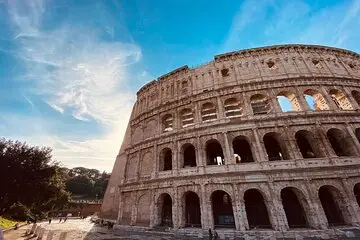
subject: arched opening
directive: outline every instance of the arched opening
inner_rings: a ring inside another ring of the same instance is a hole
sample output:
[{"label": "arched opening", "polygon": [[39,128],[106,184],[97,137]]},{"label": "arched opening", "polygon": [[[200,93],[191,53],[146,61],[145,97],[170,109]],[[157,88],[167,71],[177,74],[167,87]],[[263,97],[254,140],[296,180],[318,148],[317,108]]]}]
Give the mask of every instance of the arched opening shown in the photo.
[{"label": "arched opening", "polygon": [[250,102],[253,112],[254,115],[267,114],[271,112],[272,108],[270,103],[268,99],[264,95],[260,94],[256,94],[252,96],[251,95]]},{"label": "arched opening", "polygon": [[195,193],[190,191],[185,193],[185,227],[201,227],[201,220],[200,201],[198,195]]},{"label": "arched opening", "polygon": [[166,148],[162,150],[160,156],[160,161],[159,165],[160,169],[158,170],[163,171],[173,170],[172,169],[172,152],[170,148]]},{"label": "arched opening", "polygon": [[173,118],[171,114],[166,114],[162,119],[162,123],[163,131],[165,132],[172,131],[173,129]]},{"label": "arched opening", "polygon": [[305,130],[301,130],[297,132],[296,132],[295,136],[297,144],[299,148],[303,158],[312,158],[321,157],[314,149],[311,144],[315,144],[315,141],[313,135],[310,131]]},{"label": "arched opening", "polygon": [[226,192],[219,190],[212,193],[211,198],[213,214],[214,222],[214,227],[217,228],[225,227],[228,228],[235,228],[235,223],[233,211],[231,198]]},{"label": "arched opening", "polygon": [[333,128],[327,131],[327,137],[333,149],[337,156],[356,156],[357,154],[352,142],[351,138],[348,136],[342,131],[338,129]]},{"label": "arched opening", "polygon": [[356,128],[358,129],[355,129],[355,134],[358,141],[360,142],[360,128]]},{"label": "arched opening", "polygon": [[319,190],[318,194],[329,225],[331,226],[338,225],[344,225],[345,223],[344,218],[341,211],[337,201],[335,197],[339,197],[339,194],[337,189],[331,186],[321,186]]},{"label": "arched opening", "polygon": [[225,164],[224,159],[223,151],[221,146],[219,142],[217,140],[211,139],[213,140],[209,140],[206,144],[207,166],[208,165],[223,165]]},{"label": "arched opening", "polygon": [[158,201],[158,205],[160,220],[160,225],[162,226],[173,227],[172,212],[172,200],[169,194],[165,193],[161,194]]},{"label": "arched opening", "polygon": [[279,104],[282,111],[282,112],[295,111],[301,111],[301,108],[297,98],[296,98],[295,94],[285,91],[281,92],[277,95],[277,100]]},{"label": "arched opening", "polygon": [[360,92],[355,90],[354,89],[351,93],[352,96],[359,106],[360,106]]},{"label": "arched opening", "polygon": [[354,194],[357,202],[360,208],[360,183],[357,183],[354,187]]},{"label": "arched opening", "polygon": [[224,105],[225,110],[225,114],[227,118],[234,118],[241,117],[242,115],[242,109],[239,102],[236,98],[232,98],[225,100]]},{"label": "arched opening", "polygon": [[181,122],[183,128],[194,125],[194,114],[192,110],[188,108],[187,109],[183,109],[180,114]]},{"label": "arched opening", "polygon": [[205,102],[202,106],[201,114],[203,123],[204,122],[213,121],[217,119],[217,112],[214,104],[210,102],[206,103]]},{"label": "arched opening", "polygon": [[233,150],[236,161],[236,163],[241,163],[254,162],[254,159],[252,154],[251,147],[249,143],[244,136],[239,136],[234,139],[232,143],[233,147]]},{"label": "arched opening", "polygon": [[284,160],[288,159],[287,153],[285,152],[285,148],[282,144],[281,146],[281,138],[279,134],[277,133],[275,133],[271,132],[273,133],[268,133],[264,135],[263,140],[267,154],[269,161]]},{"label": "arched opening", "polygon": [[255,228],[271,228],[271,223],[270,225],[269,217],[266,205],[265,204],[263,196],[258,190],[254,189],[249,189],[244,193],[245,208],[249,226],[250,229]]},{"label": "arched opening", "polygon": [[334,102],[337,106],[339,109],[346,110],[353,110],[353,108],[350,102],[343,92],[337,89],[331,89],[330,92],[329,92]]},{"label": "arched opening", "polygon": [[197,166],[196,161],[196,156],[195,147],[191,144],[187,143],[182,147],[183,151],[183,160],[184,164],[183,166],[184,168],[189,167],[195,167]]},{"label": "arched opening", "polygon": [[319,91],[311,89],[309,89],[305,91],[304,94],[305,99],[309,106],[311,110],[328,110],[330,109],[325,99],[321,93]]},{"label": "arched opening", "polygon": [[287,218],[288,224],[290,228],[303,228],[308,227],[308,224],[306,215],[303,207],[299,200],[298,195],[302,195],[302,194],[299,190],[294,188],[287,187],[283,189],[282,188],[281,194],[282,204]]}]

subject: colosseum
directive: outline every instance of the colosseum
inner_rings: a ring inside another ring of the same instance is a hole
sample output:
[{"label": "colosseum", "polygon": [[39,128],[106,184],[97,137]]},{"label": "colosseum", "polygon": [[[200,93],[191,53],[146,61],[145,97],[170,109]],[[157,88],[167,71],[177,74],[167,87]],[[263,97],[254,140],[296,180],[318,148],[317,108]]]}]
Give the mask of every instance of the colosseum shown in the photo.
[{"label": "colosseum", "polygon": [[205,233],[210,229],[226,229],[234,234],[266,230],[274,232],[289,232],[299,229],[322,231],[343,226],[359,227],[360,223],[360,54],[351,51],[324,46],[302,45],[279,45],[238,51],[217,55],[212,61],[194,68],[184,66],[166,74],[142,87],[137,93],[137,99],[132,112],[122,145],[117,157],[102,206],[103,217],[116,219],[118,226],[134,226],[149,228],[166,227],[176,231]]}]

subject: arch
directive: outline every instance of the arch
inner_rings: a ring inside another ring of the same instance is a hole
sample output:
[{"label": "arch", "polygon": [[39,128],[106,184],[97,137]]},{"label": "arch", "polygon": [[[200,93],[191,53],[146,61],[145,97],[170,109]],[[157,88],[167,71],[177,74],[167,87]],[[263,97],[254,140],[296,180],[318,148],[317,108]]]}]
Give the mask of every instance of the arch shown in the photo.
[{"label": "arch", "polygon": [[152,171],[152,155],[150,151],[147,151],[143,156],[141,162],[140,171],[140,175],[141,177],[150,175]]},{"label": "arch", "polygon": [[270,103],[266,96],[262,94],[254,94],[256,95],[252,95],[250,99],[250,102],[252,109],[254,115],[267,114],[270,112],[271,112],[272,108]]},{"label": "arch", "polygon": [[297,189],[292,187],[287,187],[281,190],[281,194],[282,204],[285,212],[289,227],[292,228],[305,228],[309,226],[306,214],[305,213],[304,208],[300,202],[299,198],[305,199],[303,195],[300,190]]},{"label": "arch", "polygon": [[359,106],[360,106],[360,92],[355,90],[351,91],[351,94],[352,96]]},{"label": "arch", "polygon": [[343,92],[337,89],[331,89],[329,92],[334,102],[337,106],[339,109],[346,110],[353,110],[353,108],[350,102]]},{"label": "arch", "polygon": [[230,195],[224,191],[220,190],[219,190],[212,192],[211,197],[212,209],[213,213],[214,225],[215,228],[224,227],[231,228],[235,228],[235,221],[232,207],[232,203]]},{"label": "arch", "polygon": [[338,201],[341,201],[339,190],[332,186],[326,185],[320,187],[318,194],[321,204],[326,216],[328,223],[330,226],[337,225],[344,225],[345,223],[343,214],[341,210],[341,208]]},{"label": "arch", "polygon": [[247,137],[241,136],[235,137],[232,143],[234,155],[236,159],[236,163],[241,163],[254,162],[254,160],[250,144],[249,143],[246,138]]},{"label": "arch", "polygon": [[158,215],[160,220],[159,223],[162,226],[173,227],[172,210],[172,200],[171,196],[167,193],[163,193],[159,196],[158,201]]},{"label": "arch", "polygon": [[165,132],[172,131],[173,129],[173,116],[170,114],[166,114],[162,119],[162,128],[163,132]]},{"label": "arch", "polygon": [[319,147],[314,146],[316,143],[315,139],[313,135],[310,131],[306,130],[300,130],[296,132],[295,136],[296,142],[299,148],[303,158],[311,158],[322,157],[322,156],[319,152]]},{"label": "arch", "polygon": [[289,159],[285,147],[281,138],[280,134],[273,132],[271,132],[264,135],[263,140],[267,154],[269,161],[284,160]]},{"label": "arch", "polygon": [[217,119],[217,112],[214,104],[210,102],[209,102],[202,104],[201,114],[203,123],[204,122],[213,121]]},{"label": "arch", "polygon": [[356,183],[358,184],[355,184],[354,189],[353,189],[356,200],[360,208],[360,183]]},{"label": "arch", "polygon": [[356,128],[355,130],[355,134],[358,141],[360,142],[360,128]]},{"label": "arch", "polygon": [[245,207],[247,217],[249,226],[250,229],[255,228],[270,228],[272,227],[270,222],[269,217],[268,211],[264,201],[263,195],[256,189],[249,189],[244,193],[244,197]]},{"label": "arch", "polygon": [[137,214],[136,223],[139,225],[148,226],[150,223],[150,210],[151,198],[149,193],[145,193],[138,198],[138,203],[136,204],[137,208]]},{"label": "arch", "polygon": [[183,128],[194,125],[194,115],[193,111],[189,108],[185,108],[187,109],[183,109],[180,113],[180,115],[181,123]]},{"label": "arch", "polygon": [[172,150],[169,148],[164,148],[161,152],[159,158],[160,156],[159,167],[159,171],[165,171],[172,170]]},{"label": "arch", "polygon": [[225,115],[228,118],[235,118],[240,117],[243,115],[242,110],[242,108],[239,101],[235,98],[228,98],[230,99],[226,99],[224,103]]},{"label": "arch", "polygon": [[298,99],[297,99],[295,94],[287,91],[283,91],[277,94],[277,100],[279,104],[282,111],[282,112],[295,111],[301,111],[301,108]]},{"label": "arch", "polygon": [[207,165],[224,165],[224,156],[222,148],[220,144],[217,140],[213,139],[212,139],[208,141],[207,140],[206,147]]},{"label": "arch", "polygon": [[189,191],[185,193],[184,194],[185,213],[184,218],[185,216],[185,227],[201,227],[201,215],[200,204],[200,200],[198,196],[195,192]]},{"label": "arch", "polygon": [[337,156],[356,156],[357,154],[356,149],[355,149],[353,144],[351,138],[348,136],[342,131],[338,129],[334,128],[327,130],[327,137],[333,149]]},{"label": "arch", "polygon": [[192,144],[188,143],[187,143],[182,146],[183,154],[183,166],[184,168],[189,167],[195,167],[197,166],[196,161],[196,152],[195,148]]},{"label": "arch", "polygon": [[324,97],[323,96],[319,91],[312,89],[306,89],[308,90],[304,91],[304,95],[305,99],[309,106],[311,110],[328,110],[330,109],[328,104]]}]

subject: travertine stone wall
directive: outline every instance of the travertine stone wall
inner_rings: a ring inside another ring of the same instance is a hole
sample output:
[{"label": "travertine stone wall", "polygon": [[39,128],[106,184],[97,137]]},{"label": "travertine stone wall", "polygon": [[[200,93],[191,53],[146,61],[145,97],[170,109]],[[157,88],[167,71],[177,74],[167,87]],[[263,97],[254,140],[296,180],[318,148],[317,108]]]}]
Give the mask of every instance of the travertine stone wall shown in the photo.
[{"label": "travertine stone wall", "polygon": [[[360,224],[360,209],[355,185],[360,183],[360,55],[350,51],[320,46],[294,45],[283,45],[238,51],[215,56],[214,60],[196,68],[182,67],[162,76],[146,85],[139,90],[123,144],[117,157],[102,207],[103,216],[117,218],[119,224],[154,227],[162,223],[163,195],[168,194],[172,201],[172,221],[174,229],[187,226],[185,193],[194,192],[199,197],[202,229],[214,228],[212,193],[222,189],[230,198],[233,211],[235,229],[241,231],[250,229],[244,196],[248,189],[257,189],[263,197],[271,227],[275,230],[286,230],[290,229],[281,193],[283,189],[291,189],[301,204],[309,228],[326,229],[329,225],[319,194],[320,188],[330,192],[343,217],[344,224],[353,225]],[[209,165],[209,143],[217,143],[221,148],[223,156],[221,165]],[[237,152],[248,147],[242,145],[238,151],[234,144],[237,138],[247,142],[254,161],[248,163],[237,157]],[[191,144],[195,149],[196,167],[184,166],[185,148]],[[165,148],[171,149],[171,170],[162,171]],[[307,151],[303,144],[310,144],[312,151]],[[284,102],[288,101],[288,107],[283,109]],[[191,119],[190,124],[182,119]],[[307,143],[301,142],[301,135]]]}]

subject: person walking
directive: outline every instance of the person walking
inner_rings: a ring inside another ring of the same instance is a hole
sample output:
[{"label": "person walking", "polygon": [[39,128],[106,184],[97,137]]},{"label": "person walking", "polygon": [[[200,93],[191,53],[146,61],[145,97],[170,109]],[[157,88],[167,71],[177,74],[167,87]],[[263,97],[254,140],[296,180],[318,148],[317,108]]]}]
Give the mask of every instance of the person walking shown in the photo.
[{"label": "person walking", "polygon": [[4,240],[3,232],[1,226],[0,229],[0,240]]}]

